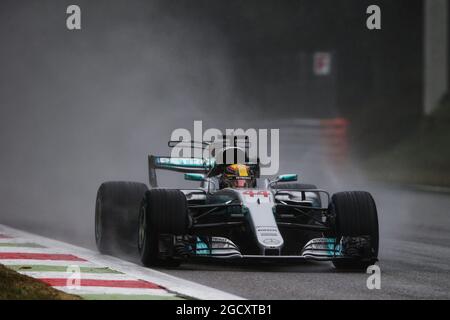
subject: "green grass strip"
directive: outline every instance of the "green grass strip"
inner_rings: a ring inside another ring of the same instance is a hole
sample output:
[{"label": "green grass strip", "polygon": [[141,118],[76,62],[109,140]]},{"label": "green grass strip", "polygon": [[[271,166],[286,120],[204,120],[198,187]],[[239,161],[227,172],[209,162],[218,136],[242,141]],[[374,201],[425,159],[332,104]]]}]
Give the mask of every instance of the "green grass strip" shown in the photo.
[{"label": "green grass strip", "polygon": [[[67,266],[42,265],[8,265],[7,267],[16,271],[26,271],[47,272],[67,272]],[[103,273],[122,274],[121,272],[111,269],[107,267],[88,267],[80,266],[81,273]]]},{"label": "green grass strip", "polygon": [[176,296],[153,295],[146,295],[128,294],[130,295],[124,294],[81,294],[80,297],[87,300],[183,300],[183,298]]},{"label": "green grass strip", "polygon": [[31,248],[45,248],[47,247],[34,243],[11,243],[7,242],[5,243],[0,243],[0,247],[14,247]]}]

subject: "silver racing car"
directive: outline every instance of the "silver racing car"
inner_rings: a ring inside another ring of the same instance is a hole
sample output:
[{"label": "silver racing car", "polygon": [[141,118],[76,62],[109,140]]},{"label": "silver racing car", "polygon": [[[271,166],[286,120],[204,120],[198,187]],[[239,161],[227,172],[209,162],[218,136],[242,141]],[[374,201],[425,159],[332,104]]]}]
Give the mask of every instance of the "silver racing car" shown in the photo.
[{"label": "silver racing car", "polygon": [[[137,252],[144,266],[158,266],[175,267],[184,261],[197,259],[260,260],[271,262],[294,262],[304,260],[332,261],[336,268],[362,270],[377,261],[379,240],[377,210],[374,200],[368,192],[360,191],[339,192],[332,195],[314,185],[297,183],[297,174],[282,174],[272,180],[266,179],[260,184],[260,162],[249,159],[247,150],[234,144],[217,148],[206,158],[149,156],[148,161],[150,189],[144,183],[116,181],[103,183],[98,190],[95,211],[95,238],[99,252],[107,254],[128,253]],[[186,180],[199,181],[200,187],[193,189],[170,189],[158,187],[156,169],[170,170],[183,173]],[[212,143],[200,142],[200,148],[211,147]],[[173,147],[181,142],[171,140],[168,147]],[[224,161],[230,153],[234,161]],[[198,143],[188,142],[193,146]]]}]

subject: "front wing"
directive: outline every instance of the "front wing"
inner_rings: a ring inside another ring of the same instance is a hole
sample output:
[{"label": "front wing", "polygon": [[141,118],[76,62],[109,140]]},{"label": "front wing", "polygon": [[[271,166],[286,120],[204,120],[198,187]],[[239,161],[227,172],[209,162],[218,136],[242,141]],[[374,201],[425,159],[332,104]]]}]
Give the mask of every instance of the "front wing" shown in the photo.
[{"label": "front wing", "polygon": [[209,244],[198,238],[195,248],[191,248],[191,258],[205,260],[219,260],[250,261],[282,262],[284,263],[306,261],[324,261],[347,260],[353,260],[357,259],[361,261],[362,256],[361,254],[369,244],[364,237],[355,238],[349,239],[344,237],[338,244],[335,238],[315,238],[309,241],[302,249],[300,255],[250,255],[242,254],[234,243],[228,239],[220,237],[212,237]]}]

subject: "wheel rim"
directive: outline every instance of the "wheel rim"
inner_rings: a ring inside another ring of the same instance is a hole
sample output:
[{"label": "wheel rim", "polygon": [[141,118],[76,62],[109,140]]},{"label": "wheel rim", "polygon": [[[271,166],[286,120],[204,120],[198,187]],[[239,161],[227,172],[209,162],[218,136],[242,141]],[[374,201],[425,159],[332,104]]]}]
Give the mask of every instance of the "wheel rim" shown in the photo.
[{"label": "wheel rim", "polygon": [[102,212],[101,214],[102,208],[101,204],[101,200],[100,198],[96,200],[96,204],[95,227],[95,235],[96,241],[98,244],[101,238],[102,230]]},{"label": "wheel rim", "polygon": [[139,218],[139,223],[138,242],[138,248],[141,249],[143,248],[145,242],[146,234],[147,221],[146,220],[146,209],[144,204],[141,208]]}]

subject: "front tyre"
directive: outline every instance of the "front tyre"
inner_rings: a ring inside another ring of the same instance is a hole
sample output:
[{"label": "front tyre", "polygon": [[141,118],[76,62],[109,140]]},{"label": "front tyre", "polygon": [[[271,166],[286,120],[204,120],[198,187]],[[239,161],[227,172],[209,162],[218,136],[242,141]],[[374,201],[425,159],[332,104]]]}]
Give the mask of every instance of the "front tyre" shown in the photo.
[{"label": "front tyre", "polygon": [[349,239],[349,241],[356,240],[353,242],[366,242],[364,248],[353,250],[355,254],[354,259],[346,260],[341,260],[337,259],[332,262],[337,269],[348,270],[365,270],[377,261],[379,242],[379,231],[377,209],[373,198],[370,193],[361,191],[355,191],[351,192],[340,192],[332,195],[331,206],[334,211],[336,219],[336,237],[338,241],[342,239]]},{"label": "front tyre", "polygon": [[143,265],[148,267],[152,266],[175,267],[181,263],[181,259],[173,256],[175,256],[173,245],[174,237],[186,234],[188,223],[188,213],[186,196],[180,190],[158,189],[154,189],[147,191],[141,205],[139,216],[138,248]]}]

